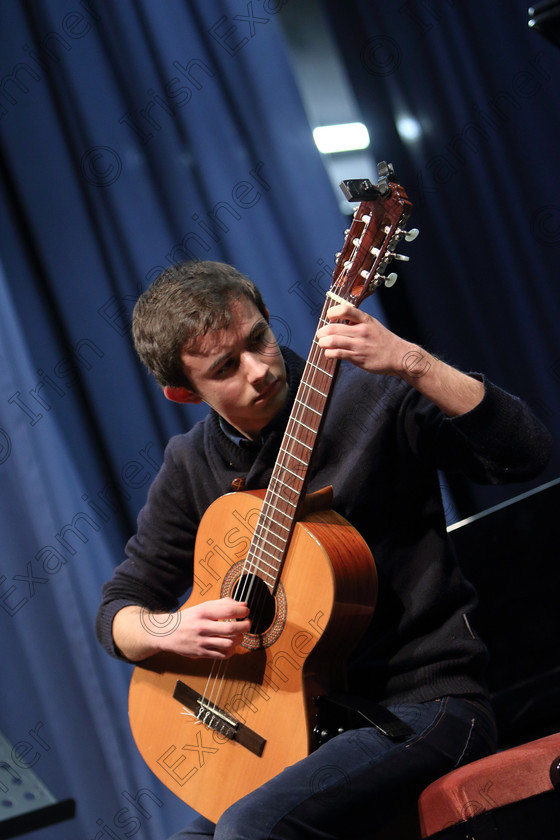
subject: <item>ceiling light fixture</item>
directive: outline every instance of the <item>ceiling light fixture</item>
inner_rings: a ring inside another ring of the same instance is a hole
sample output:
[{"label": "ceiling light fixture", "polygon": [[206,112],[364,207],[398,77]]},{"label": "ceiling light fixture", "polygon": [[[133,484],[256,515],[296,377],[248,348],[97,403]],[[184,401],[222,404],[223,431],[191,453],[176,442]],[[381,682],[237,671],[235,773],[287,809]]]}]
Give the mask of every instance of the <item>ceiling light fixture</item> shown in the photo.
[{"label": "ceiling light fixture", "polygon": [[313,131],[313,137],[316,145],[320,152],[324,154],[329,154],[353,151],[364,149],[368,147],[370,142],[369,134],[366,126],[362,123],[357,122],[341,124],[316,127]]}]

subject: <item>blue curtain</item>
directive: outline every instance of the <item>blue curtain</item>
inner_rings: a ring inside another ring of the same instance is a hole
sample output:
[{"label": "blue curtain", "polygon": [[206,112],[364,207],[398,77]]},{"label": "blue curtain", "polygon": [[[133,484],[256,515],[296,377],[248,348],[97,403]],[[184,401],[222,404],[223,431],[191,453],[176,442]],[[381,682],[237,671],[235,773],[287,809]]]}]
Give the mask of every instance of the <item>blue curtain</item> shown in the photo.
[{"label": "blue curtain", "polygon": [[3,644],[1,729],[13,744],[27,743],[34,770],[59,798],[76,798],[77,819],[36,833],[43,839],[118,837],[164,838],[187,822],[191,811],[157,782],[139,757],[128,729],[126,706],[130,667],[110,660],[94,640],[93,625],[102,582],[112,575],[170,435],[188,429],[200,413],[169,404],[135,359],[128,323],[134,299],[163,268],[182,258],[230,261],[262,285],[279,340],[306,354],[344,224],[300,103],[278,24],[283,2],[198,1],[2,0],[0,13],[3,50],[0,77],[1,210],[0,275],[1,366],[0,477],[2,556],[0,563],[0,625]]},{"label": "blue curtain", "polygon": [[[170,435],[188,429],[202,412],[168,404],[135,358],[129,335],[130,311],[139,293],[164,268],[182,257],[230,261],[262,285],[279,341],[306,354],[345,222],[311,138],[279,25],[285,0],[2,0],[0,7],[0,266],[1,415],[0,420],[0,626],[3,644],[1,729],[13,744],[26,744],[29,763],[59,798],[76,798],[77,819],[30,835],[39,840],[139,836],[148,840],[165,837],[187,822],[190,810],[161,786],[140,760],[128,729],[125,705],[130,667],[108,659],[92,636],[101,585],[118,562]],[[560,410],[560,363],[555,330],[558,307],[556,269],[560,247],[557,144],[559,55],[527,27],[523,3],[489,4],[365,3],[324,3],[377,152],[393,163],[414,204],[414,223],[423,230],[397,286],[369,309],[461,366],[486,370],[493,379],[528,399],[553,428]],[[453,484],[462,516],[484,508],[496,495]],[[423,129],[419,140],[405,142],[394,126],[400,115],[416,117]],[[557,475],[557,456],[546,477]]]},{"label": "blue curtain", "polygon": [[[554,433],[560,414],[560,354],[557,322],[560,309],[560,291],[557,278],[560,255],[560,160],[557,151],[560,116],[560,50],[528,27],[528,2],[517,0],[508,3],[460,2],[427,3],[408,0],[395,4],[356,0],[348,4],[325,0],[329,21],[375,148],[391,161],[414,206],[412,221],[422,234],[407,250],[412,260],[399,271],[401,280],[383,300],[387,317],[396,330],[464,369],[484,371],[497,383],[527,400]],[[477,489],[453,475],[444,479],[462,516],[478,512],[526,490],[527,486]],[[557,477],[560,467],[558,446],[547,472],[535,484]]]}]

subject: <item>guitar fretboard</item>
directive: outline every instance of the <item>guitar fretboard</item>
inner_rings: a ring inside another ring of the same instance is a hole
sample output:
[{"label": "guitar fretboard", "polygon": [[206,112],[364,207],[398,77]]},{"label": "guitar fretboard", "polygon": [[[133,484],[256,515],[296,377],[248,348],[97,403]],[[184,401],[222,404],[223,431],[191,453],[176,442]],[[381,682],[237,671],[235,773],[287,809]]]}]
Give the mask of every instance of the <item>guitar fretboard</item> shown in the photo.
[{"label": "guitar fretboard", "polygon": [[[279,579],[284,559],[294,525],[296,514],[306,481],[309,466],[328,399],[331,393],[339,361],[326,358],[315,339],[309,353],[276,461],[246,561],[246,570],[257,572],[273,590]],[[325,303],[318,327],[328,323],[326,315],[333,302],[328,299]]]},{"label": "guitar fretboard", "polygon": [[[274,592],[279,581],[284,560],[305,489],[309,466],[338,367],[338,361],[327,358],[314,338],[305,367],[245,563],[245,572],[257,574]],[[390,259],[407,259],[395,253],[394,248],[405,232],[404,228],[411,206],[402,187],[391,182],[390,189],[386,189],[373,201],[363,201],[355,213],[350,229],[346,231],[344,245],[337,259],[331,290],[327,294],[318,328],[328,323],[327,313],[334,304],[347,302],[355,306],[379,285],[393,283],[394,279],[383,277]]]}]

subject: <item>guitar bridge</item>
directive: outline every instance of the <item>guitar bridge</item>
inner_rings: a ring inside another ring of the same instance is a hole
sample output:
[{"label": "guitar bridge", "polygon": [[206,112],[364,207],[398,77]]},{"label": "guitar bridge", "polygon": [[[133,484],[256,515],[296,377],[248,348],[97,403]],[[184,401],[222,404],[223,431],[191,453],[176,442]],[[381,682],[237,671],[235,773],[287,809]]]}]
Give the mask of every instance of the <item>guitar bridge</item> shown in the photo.
[{"label": "guitar bridge", "polygon": [[222,710],[217,707],[213,704],[209,704],[202,697],[197,700],[198,711],[196,715],[197,719],[207,726],[217,731],[229,739],[233,739],[239,726],[239,722],[232,719]]},{"label": "guitar bridge", "polygon": [[198,693],[178,679],[172,697],[195,714],[196,718],[204,724],[229,740],[234,740],[254,754],[260,757],[267,741],[244,724],[234,719],[223,709],[214,704],[210,704]]}]

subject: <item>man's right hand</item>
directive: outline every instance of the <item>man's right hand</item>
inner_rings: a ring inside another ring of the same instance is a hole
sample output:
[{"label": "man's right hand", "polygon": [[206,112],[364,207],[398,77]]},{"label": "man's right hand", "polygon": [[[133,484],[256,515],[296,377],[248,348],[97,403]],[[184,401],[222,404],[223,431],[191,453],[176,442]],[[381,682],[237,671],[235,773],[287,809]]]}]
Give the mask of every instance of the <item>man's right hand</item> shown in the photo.
[{"label": "man's right hand", "polygon": [[227,598],[206,602],[171,613],[154,613],[141,606],[126,606],[116,614],[113,623],[113,639],[122,654],[132,661],[140,661],[158,652],[169,651],[191,658],[226,659],[232,655],[244,634],[250,631],[249,610],[247,604]]}]

